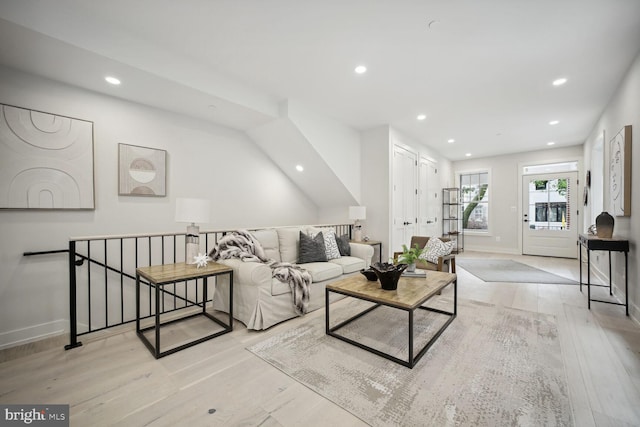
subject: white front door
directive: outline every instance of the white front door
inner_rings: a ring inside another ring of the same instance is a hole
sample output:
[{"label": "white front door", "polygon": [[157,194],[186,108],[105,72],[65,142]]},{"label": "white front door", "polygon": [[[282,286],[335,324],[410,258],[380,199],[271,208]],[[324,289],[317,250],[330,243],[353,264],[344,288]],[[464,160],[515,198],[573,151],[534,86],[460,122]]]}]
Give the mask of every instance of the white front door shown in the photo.
[{"label": "white front door", "polygon": [[425,158],[420,158],[419,171],[418,193],[419,197],[418,208],[418,235],[431,237],[440,235],[439,215],[438,182],[436,162]]},{"label": "white front door", "polygon": [[578,172],[563,172],[557,173],[530,175],[522,176],[523,222],[523,254],[572,258],[577,258],[578,212]]},{"label": "white front door", "polygon": [[416,232],[417,208],[417,154],[398,146],[394,146],[393,167],[393,227],[391,252],[401,251],[403,244],[409,245],[411,237]]}]

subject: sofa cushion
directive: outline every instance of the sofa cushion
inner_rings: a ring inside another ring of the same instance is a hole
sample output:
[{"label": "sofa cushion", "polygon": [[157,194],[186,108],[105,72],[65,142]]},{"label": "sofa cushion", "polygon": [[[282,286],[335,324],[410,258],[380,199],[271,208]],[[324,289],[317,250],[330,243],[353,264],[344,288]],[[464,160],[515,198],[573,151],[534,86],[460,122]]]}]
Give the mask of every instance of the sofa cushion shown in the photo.
[{"label": "sofa cushion", "polygon": [[300,264],[300,266],[306,270],[311,274],[313,283],[319,282],[341,276],[343,272],[342,267],[336,264],[329,262],[313,262],[309,263]]},{"label": "sofa cushion", "polygon": [[351,250],[349,242],[349,236],[347,234],[340,236],[336,236],[336,242],[341,256],[350,256],[351,254]]},{"label": "sofa cushion", "polygon": [[366,268],[365,261],[359,258],[355,257],[348,256],[344,256],[338,259],[333,259],[328,262],[338,265],[342,268],[344,274],[355,272]]},{"label": "sofa cushion", "polygon": [[287,227],[285,228],[277,228],[276,231],[278,236],[280,251],[280,260],[283,262],[297,263],[298,259],[299,235],[303,229],[299,227]]},{"label": "sofa cushion", "polygon": [[326,262],[327,260],[326,252],[323,233],[321,232],[317,233],[314,238],[301,231],[300,232],[300,242],[298,263]]},{"label": "sofa cushion", "polygon": [[275,229],[265,229],[263,230],[258,230],[251,233],[259,242],[263,248],[265,252],[266,258],[273,259],[279,262],[281,260],[278,235]]}]

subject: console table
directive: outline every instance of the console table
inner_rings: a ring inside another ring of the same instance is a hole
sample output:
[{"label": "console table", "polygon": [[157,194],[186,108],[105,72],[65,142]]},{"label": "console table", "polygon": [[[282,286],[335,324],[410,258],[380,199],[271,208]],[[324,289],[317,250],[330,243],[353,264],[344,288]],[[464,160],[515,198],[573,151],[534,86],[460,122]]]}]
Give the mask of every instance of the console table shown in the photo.
[{"label": "console table", "polygon": [[[179,263],[136,268],[136,332],[138,336],[152,353],[156,359],[176,352],[232,331],[233,327],[233,269],[225,265],[211,262],[200,269],[194,264]],[[202,279],[203,293],[203,303],[196,302],[197,305],[202,305],[202,311],[179,318],[161,323],[160,314],[161,287],[167,284],[194,279]],[[223,330],[219,331],[161,352],[160,339],[160,330],[162,326],[191,318],[197,316],[204,316],[223,327]],[[222,274],[229,274],[229,314],[228,325],[224,323],[206,311],[207,293],[207,278]],[[154,325],[141,329],[140,324],[140,277],[145,278],[155,289],[155,320]],[[155,330],[155,342],[153,343],[144,335],[144,331]]]},{"label": "console table", "polygon": [[[627,316],[629,315],[628,302],[628,263],[629,241],[615,238],[600,238],[596,236],[584,234],[579,234],[579,244],[586,249],[587,257],[587,276],[588,306],[589,310],[592,301],[625,306]],[[625,259],[625,302],[621,303],[596,299],[591,298],[590,286],[594,286],[607,287],[607,285],[601,285],[591,284],[590,277],[590,252],[593,251],[607,251],[609,254],[609,284],[608,286],[610,295],[613,295],[612,286],[611,252],[623,252]],[[582,250],[580,250],[580,290],[582,293]]]}]

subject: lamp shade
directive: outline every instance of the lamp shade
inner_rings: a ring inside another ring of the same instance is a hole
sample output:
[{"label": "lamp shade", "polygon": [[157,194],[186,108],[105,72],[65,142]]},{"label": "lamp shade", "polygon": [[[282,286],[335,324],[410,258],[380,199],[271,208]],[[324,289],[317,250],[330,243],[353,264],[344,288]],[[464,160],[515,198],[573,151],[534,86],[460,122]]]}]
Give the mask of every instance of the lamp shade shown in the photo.
[{"label": "lamp shade", "polygon": [[210,220],[210,201],[206,199],[186,198],[176,198],[176,213],[175,218],[176,222],[197,223],[208,223]]},{"label": "lamp shade", "polygon": [[366,207],[364,206],[350,206],[349,209],[349,219],[356,220],[361,220],[366,219]]}]

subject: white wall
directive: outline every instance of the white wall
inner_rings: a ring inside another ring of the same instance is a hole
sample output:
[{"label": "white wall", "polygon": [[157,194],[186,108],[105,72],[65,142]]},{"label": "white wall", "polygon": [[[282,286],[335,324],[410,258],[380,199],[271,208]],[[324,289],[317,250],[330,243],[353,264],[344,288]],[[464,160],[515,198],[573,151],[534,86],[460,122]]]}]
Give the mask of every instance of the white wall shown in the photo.
[{"label": "white wall", "polygon": [[383,242],[383,262],[393,255],[391,245],[392,240],[392,201],[393,145],[398,144],[415,152],[420,156],[428,157],[436,162],[440,179],[439,188],[451,186],[453,182],[453,178],[451,162],[439,155],[436,151],[388,126],[381,126],[363,133],[362,146],[362,204],[367,207],[367,218],[363,223],[363,234],[370,236],[372,240],[379,240]]},{"label": "white wall", "polygon": [[[640,222],[638,218],[640,214],[640,172],[640,136],[640,54],[633,63],[612,99],[590,134],[584,145],[584,156],[587,167],[591,164],[592,149],[596,140],[604,132],[604,153],[605,159],[604,166],[604,208],[612,213],[609,198],[609,172],[607,167],[609,159],[609,141],[626,125],[632,125],[632,177],[630,185],[632,190],[631,209],[631,217],[615,217],[614,237],[630,240],[630,249],[628,263],[629,269],[628,273],[630,313],[636,320],[640,320],[640,286],[638,266],[640,262],[640,254],[637,249],[637,245],[640,238]],[[624,256],[619,253],[613,253],[613,284],[621,290],[615,294],[624,295]],[[608,259],[605,255],[596,260],[596,267],[608,281]],[[598,171],[591,170],[592,174]]]},{"label": "white wall", "polygon": [[[187,196],[210,198],[212,205],[211,223],[201,225],[201,230],[313,223],[319,222],[317,208],[247,136],[240,132],[164,111],[86,91],[0,67],[0,102],[17,106],[93,121],[94,127],[95,211],[56,211],[0,210],[0,348],[57,333],[68,327],[68,276],[66,255],[23,257],[22,252],[68,248],[68,237],[113,234],[182,231],[185,225],[174,222],[175,198]],[[118,196],[117,181],[117,143],[125,143],[168,150],[167,197],[151,198]]]},{"label": "white wall", "polygon": [[320,115],[297,102],[288,100],[287,113],[290,120],[295,123],[302,133],[357,201],[361,198],[361,178],[360,174],[361,164],[360,154],[361,148],[360,133],[354,129],[330,118]]},{"label": "white wall", "polygon": [[[582,146],[572,146],[570,147],[528,152],[499,156],[459,161],[453,163],[454,175],[463,172],[489,170],[490,174],[490,204],[489,233],[485,235],[465,233],[464,240],[465,249],[503,253],[521,254],[521,242],[522,210],[519,196],[521,185],[519,177],[519,169],[521,165],[536,163],[552,163],[570,160],[582,162]],[[583,173],[579,174],[581,183]],[[582,230],[581,222],[578,229]]]}]

